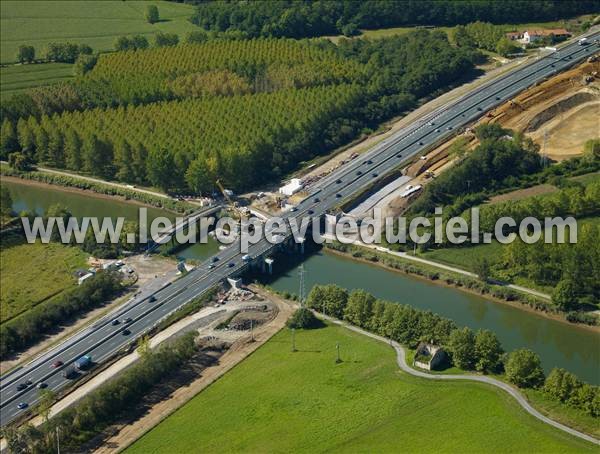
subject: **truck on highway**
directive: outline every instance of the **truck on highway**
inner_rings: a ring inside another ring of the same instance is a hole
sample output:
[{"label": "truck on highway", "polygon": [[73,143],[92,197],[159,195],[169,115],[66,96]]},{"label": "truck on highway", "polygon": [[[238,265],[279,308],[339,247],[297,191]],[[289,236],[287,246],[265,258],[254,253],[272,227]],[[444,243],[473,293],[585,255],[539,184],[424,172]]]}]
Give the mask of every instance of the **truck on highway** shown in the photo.
[{"label": "truck on highway", "polygon": [[578,44],[581,46],[587,45],[588,43],[587,37],[586,39],[585,37],[580,39],[579,38]]},{"label": "truck on highway", "polygon": [[65,369],[64,370],[62,374],[64,378],[71,379],[77,378],[78,374],[77,370],[74,367],[70,366]]},{"label": "truck on highway", "polygon": [[92,357],[89,355],[85,355],[77,359],[73,364],[74,368],[80,371],[87,369],[92,363]]}]

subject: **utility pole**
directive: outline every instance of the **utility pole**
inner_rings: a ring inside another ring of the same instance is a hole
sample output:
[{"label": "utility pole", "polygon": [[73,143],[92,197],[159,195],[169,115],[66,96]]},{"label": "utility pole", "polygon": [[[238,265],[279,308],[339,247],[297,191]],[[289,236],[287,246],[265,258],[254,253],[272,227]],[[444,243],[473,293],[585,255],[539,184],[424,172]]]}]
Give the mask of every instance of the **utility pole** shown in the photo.
[{"label": "utility pole", "polygon": [[57,426],[56,428],[56,432],[57,450],[57,454],[60,454],[60,439],[59,426]]},{"label": "utility pole", "polygon": [[541,161],[542,167],[545,167],[546,163],[546,156],[547,146],[548,132],[547,128],[544,129],[543,146],[542,150]]},{"label": "utility pole", "polygon": [[299,268],[299,275],[300,279],[299,288],[299,299],[301,307],[304,307],[305,297],[305,273],[304,264],[301,264]]}]

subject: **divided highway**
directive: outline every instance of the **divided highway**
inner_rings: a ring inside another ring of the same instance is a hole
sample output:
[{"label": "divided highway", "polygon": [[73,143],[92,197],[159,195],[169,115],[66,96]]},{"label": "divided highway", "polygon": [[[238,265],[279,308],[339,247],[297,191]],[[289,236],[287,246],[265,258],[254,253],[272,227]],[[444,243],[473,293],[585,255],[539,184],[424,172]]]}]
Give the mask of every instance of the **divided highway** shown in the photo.
[{"label": "divided highway", "polygon": [[[475,89],[461,98],[446,105],[383,141],[359,158],[352,161],[316,183],[310,188],[311,194],[297,206],[297,211],[288,213],[283,217],[296,218],[320,216],[421,152],[477,119],[489,110],[538,82],[581,61],[599,50],[600,33],[596,32],[588,36],[589,44],[585,46],[572,43],[545,57],[523,66]],[[38,398],[37,384],[41,382],[54,391],[60,390],[71,381],[63,376],[63,371],[84,354],[90,354],[95,363],[102,363],[129,344],[186,303],[200,296],[228,277],[241,274],[248,265],[242,260],[238,245],[234,244],[216,255],[186,275],[152,294],[139,297],[26,365],[0,377],[0,425],[4,426],[18,416],[23,410],[18,408],[19,403],[34,405]],[[274,247],[263,239],[250,247],[248,254],[253,258],[261,257]],[[32,384],[23,390],[17,390],[18,385],[29,380]],[[53,367],[59,360],[63,365]]]}]

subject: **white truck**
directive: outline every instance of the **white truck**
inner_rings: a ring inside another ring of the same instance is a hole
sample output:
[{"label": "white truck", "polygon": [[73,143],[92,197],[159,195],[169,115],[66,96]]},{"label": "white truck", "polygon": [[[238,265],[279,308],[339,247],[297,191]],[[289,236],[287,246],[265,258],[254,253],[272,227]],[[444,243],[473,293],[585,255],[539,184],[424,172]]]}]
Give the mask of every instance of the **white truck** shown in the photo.
[{"label": "white truck", "polygon": [[584,38],[579,39],[578,44],[581,46],[583,46],[588,44],[588,39],[584,37]]}]

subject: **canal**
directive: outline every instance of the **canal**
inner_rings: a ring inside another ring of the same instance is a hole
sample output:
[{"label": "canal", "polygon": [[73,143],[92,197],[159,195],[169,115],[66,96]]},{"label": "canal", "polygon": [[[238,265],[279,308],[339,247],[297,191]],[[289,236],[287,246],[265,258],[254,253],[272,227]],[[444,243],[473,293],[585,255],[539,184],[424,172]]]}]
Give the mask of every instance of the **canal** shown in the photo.
[{"label": "canal", "polygon": [[[453,320],[459,325],[469,326],[473,329],[485,328],[496,332],[506,351],[524,347],[539,353],[546,372],[555,367],[562,367],[574,373],[589,383],[600,384],[600,334],[590,330],[550,319],[538,314],[488,300],[483,297],[439,285],[329,253],[317,252],[304,261],[306,290],[317,284],[333,283],[349,289],[362,288],[381,298],[423,309],[427,309]],[[41,213],[51,205],[59,203],[69,208],[74,216],[124,216],[128,219],[136,220],[139,206],[126,202],[88,196],[84,193],[62,191],[57,189],[3,181],[11,193],[14,211],[26,209]],[[219,249],[217,243],[213,239],[207,244],[194,244],[178,251],[176,256],[187,259],[204,260]],[[278,276],[270,285],[278,290],[299,293],[298,269],[294,267]],[[152,219],[159,215],[174,216],[160,209],[148,208],[148,218]]]},{"label": "canal", "polygon": [[[600,334],[590,330],[547,318],[534,312],[528,312],[512,306],[491,301],[483,297],[440,285],[432,284],[426,281],[377,266],[357,261],[329,253],[317,252],[304,261],[304,278],[307,291],[315,284],[334,283],[349,290],[362,288],[380,298],[431,311],[451,319],[459,325],[468,326],[474,329],[489,329],[495,332],[507,351],[525,347],[539,353],[546,373],[554,367],[562,367],[574,373],[589,383],[600,384]],[[298,268],[293,268],[275,279],[270,285],[277,290],[299,294],[299,279]]]}]

